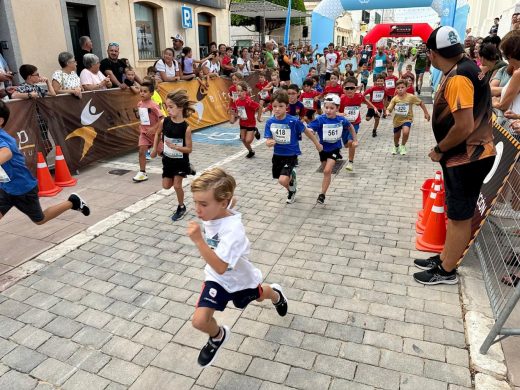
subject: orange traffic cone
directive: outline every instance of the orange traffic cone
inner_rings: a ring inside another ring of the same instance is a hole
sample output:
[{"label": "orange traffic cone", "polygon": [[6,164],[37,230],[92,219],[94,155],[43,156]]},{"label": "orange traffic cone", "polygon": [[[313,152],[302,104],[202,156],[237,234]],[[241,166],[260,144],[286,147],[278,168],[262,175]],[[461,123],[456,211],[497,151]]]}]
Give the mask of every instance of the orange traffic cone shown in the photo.
[{"label": "orange traffic cone", "polygon": [[416,242],[416,249],[422,251],[440,253],[443,249],[445,243],[446,235],[445,208],[444,209],[445,195],[444,191],[440,191],[437,195],[426,225],[423,235],[417,235]]},{"label": "orange traffic cone", "polygon": [[77,179],[71,177],[71,175],[64,157],[60,146],[56,146],[55,177],[55,185],[62,187],[68,187],[73,186],[77,184]]},{"label": "orange traffic cone", "polygon": [[433,201],[429,206],[427,203],[432,191],[434,191],[436,185],[440,185],[440,190],[443,190],[443,185],[442,176],[440,171],[437,171],[433,180],[431,184],[431,186],[427,195],[426,198],[424,197],[425,193],[424,189],[423,192],[423,209],[418,212],[418,219],[420,220],[423,218],[425,211],[429,209],[433,203]]},{"label": "orange traffic cone", "polygon": [[423,197],[422,202],[422,207],[421,211],[423,211],[427,200],[431,191],[432,191],[435,185],[435,182],[440,180],[442,185],[442,178],[441,171],[436,171],[434,178],[429,178],[425,180],[421,188],[422,193]]},{"label": "orange traffic cone", "polygon": [[38,188],[39,190],[38,195],[42,197],[48,197],[53,196],[59,193],[63,189],[57,186],[56,186],[52,178],[44,158],[42,153],[38,151],[37,168],[37,174]]},{"label": "orange traffic cone", "polygon": [[422,217],[420,211],[418,214],[418,218],[416,222],[416,232],[420,234],[424,232],[431,210],[435,203],[435,200],[438,194],[442,190],[441,186],[438,181],[435,185],[433,190],[431,191],[422,214]]}]

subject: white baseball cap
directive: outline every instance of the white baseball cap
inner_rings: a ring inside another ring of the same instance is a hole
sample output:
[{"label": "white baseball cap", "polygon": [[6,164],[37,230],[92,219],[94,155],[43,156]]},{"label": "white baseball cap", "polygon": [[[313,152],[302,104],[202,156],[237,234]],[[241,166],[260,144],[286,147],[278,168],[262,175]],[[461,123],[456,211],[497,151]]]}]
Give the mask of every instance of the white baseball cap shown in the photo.
[{"label": "white baseball cap", "polygon": [[336,94],[327,94],[324,99],[324,103],[330,102],[335,104],[336,105],[340,105],[340,97]]},{"label": "white baseball cap", "polygon": [[442,57],[447,58],[451,58],[463,53],[464,51],[459,35],[456,30],[452,27],[448,26],[440,26],[433,31],[428,39],[426,44],[428,49],[433,50],[439,53]]},{"label": "white baseball cap", "polygon": [[184,41],[182,35],[178,34],[176,35],[171,37],[172,40],[178,40],[184,43]]}]

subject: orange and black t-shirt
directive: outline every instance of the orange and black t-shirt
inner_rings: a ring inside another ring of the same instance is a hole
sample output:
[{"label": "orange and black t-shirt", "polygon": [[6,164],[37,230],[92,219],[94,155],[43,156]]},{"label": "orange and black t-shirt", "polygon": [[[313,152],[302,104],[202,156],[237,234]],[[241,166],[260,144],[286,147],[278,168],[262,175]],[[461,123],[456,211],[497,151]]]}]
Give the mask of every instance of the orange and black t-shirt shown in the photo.
[{"label": "orange and black t-shirt", "polygon": [[452,114],[458,110],[472,108],[474,118],[474,127],[472,132],[465,141],[444,153],[442,161],[448,167],[465,164],[496,155],[493,139],[491,94],[489,84],[483,79],[479,79],[480,69],[470,58],[464,57],[444,76],[435,98],[433,110],[432,124],[434,135],[438,143],[445,138],[455,122]]}]

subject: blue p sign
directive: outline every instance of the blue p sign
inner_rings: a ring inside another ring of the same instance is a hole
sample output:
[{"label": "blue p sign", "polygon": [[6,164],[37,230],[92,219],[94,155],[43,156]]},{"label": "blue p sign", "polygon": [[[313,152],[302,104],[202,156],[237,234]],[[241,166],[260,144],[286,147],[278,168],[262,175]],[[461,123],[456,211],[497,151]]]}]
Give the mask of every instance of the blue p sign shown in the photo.
[{"label": "blue p sign", "polygon": [[182,18],[182,28],[187,29],[187,28],[191,28],[193,27],[192,8],[186,6],[182,6],[181,8]]}]

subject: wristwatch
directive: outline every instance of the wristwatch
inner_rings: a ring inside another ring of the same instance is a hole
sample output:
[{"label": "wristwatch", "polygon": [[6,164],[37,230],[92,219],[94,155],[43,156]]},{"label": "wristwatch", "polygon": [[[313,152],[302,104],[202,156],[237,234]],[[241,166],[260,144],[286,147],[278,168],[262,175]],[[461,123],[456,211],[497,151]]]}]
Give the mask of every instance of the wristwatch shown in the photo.
[{"label": "wristwatch", "polygon": [[443,154],[443,153],[440,148],[439,145],[437,145],[432,149],[438,154]]}]

